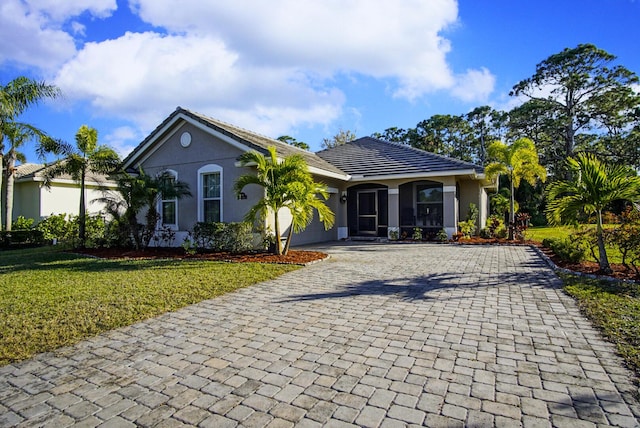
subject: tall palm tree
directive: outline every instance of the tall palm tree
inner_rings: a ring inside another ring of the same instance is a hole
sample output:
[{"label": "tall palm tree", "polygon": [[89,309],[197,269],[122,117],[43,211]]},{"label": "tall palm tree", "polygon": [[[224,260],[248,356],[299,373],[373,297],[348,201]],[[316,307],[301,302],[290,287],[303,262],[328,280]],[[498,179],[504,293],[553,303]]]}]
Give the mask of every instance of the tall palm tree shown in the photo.
[{"label": "tall palm tree", "polygon": [[613,202],[619,200],[629,200],[635,203],[640,202],[640,177],[636,176],[634,172],[622,165],[609,165],[602,162],[593,154],[580,153],[574,158],[568,158],[568,166],[571,173],[572,180],[566,181],[557,181],[550,184],[547,190],[549,203],[546,212],[548,221],[552,224],[559,224],[577,221],[577,216],[583,213],[590,215],[595,214],[597,222],[596,232],[599,255],[599,267],[602,273],[611,273],[603,235],[602,211]]},{"label": "tall palm tree", "polygon": [[87,173],[109,174],[115,172],[120,162],[118,154],[112,149],[103,145],[97,145],[98,137],[97,130],[86,125],[82,125],[76,134],[76,147],[61,141],[50,140],[42,147],[41,152],[51,152],[65,158],[44,171],[45,185],[50,186],[51,179],[64,174],[70,174],[72,179],[80,184],[79,225],[79,236],[80,246],[84,248],[86,237],[86,220],[85,183]]},{"label": "tall palm tree", "polygon": [[286,254],[289,246],[289,241],[283,254],[278,214],[280,210],[285,208],[290,210],[293,220],[288,239],[290,241],[292,233],[302,231],[312,219],[313,210],[317,209],[322,220],[327,228],[333,226],[333,214],[316,195],[326,196],[326,187],[318,183],[314,183],[306,162],[301,155],[291,155],[282,159],[278,158],[275,147],[269,147],[267,156],[255,151],[246,152],[238,158],[242,166],[255,166],[256,173],[241,175],[234,184],[234,190],[238,194],[247,186],[253,184],[263,187],[264,195],[257,204],[253,206],[245,216],[245,221],[253,222],[258,218],[266,218],[269,213],[273,214],[276,244],[276,255]]},{"label": "tall palm tree", "polygon": [[538,155],[534,144],[530,139],[524,138],[520,138],[511,144],[507,145],[499,141],[495,141],[489,146],[487,151],[489,157],[492,161],[485,169],[486,175],[490,178],[499,178],[499,175],[506,175],[510,183],[509,239],[513,240],[513,227],[515,223],[515,191],[519,186],[522,179],[534,186],[538,180],[546,181],[546,169],[539,164]]},{"label": "tall palm tree", "polygon": [[4,156],[4,177],[6,180],[6,189],[4,201],[5,215],[5,229],[10,232],[12,228],[14,186],[16,166],[16,161],[25,162],[26,160],[24,154],[20,152],[20,148],[27,142],[31,140],[37,140],[41,146],[50,138],[44,132],[30,125],[16,122],[7,122],[2,125],[2,129],[5,139],[8,143],[8,149]]},{"label": "tall palm tree", "polygon": [[[22,76],[14,79],[5,85],[0,87],[0,188],[2,187],[3,169],[4,137],[8,130],[12,128],[29,126],[16,121],[17,118],[29,107],[36,104],[44,98],[55,98],[61,95],[60,89],[55,86],[33,80],[26,77]],[[0,230],[2,225],[0,218]]]}]

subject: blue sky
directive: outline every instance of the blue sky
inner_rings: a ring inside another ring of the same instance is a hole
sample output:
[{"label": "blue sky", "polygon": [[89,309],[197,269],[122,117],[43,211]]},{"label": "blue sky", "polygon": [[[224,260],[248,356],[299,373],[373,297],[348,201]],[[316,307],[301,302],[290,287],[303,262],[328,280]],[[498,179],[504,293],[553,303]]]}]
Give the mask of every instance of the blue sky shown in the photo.
[{"label": "blue sky", "polygon": [[[457,0],[335,0],[311,1],[287,0],[183,1],[157,0],[78,0],[70,3],[56,0],[4,0],[0,6],[0,85],[22,74],[60,86],[65,98],[34,107],[20,119],[38,126],[55,137],[72,142],[77,130],[83,123],[98,129],[100,142],[115,147],[123,157],[179,105],[272,137],[288,134],[318,150],[322,141],[347,128],[361,137],[394,126],[407,128],[435,114],[461,114],[483,104],[506,110],[522,101],[507,96],[514,83],[532,75],[537,63],[567,47],[589,42],[619,57],[617,62],[640,74],[640,2],[636,0]],[[29,161],[39,161],[29,147],[25,151]]]}]

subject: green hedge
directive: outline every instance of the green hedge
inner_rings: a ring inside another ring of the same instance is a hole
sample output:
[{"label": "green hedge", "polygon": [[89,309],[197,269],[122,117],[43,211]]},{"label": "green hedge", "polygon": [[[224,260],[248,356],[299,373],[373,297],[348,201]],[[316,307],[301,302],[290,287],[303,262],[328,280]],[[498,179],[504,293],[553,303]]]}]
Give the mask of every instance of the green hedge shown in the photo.
[{"label": "green hedge", "polygon": [[40,246],[45,244],[43,232],[39,230],[17,230],[13,231],[4,231],[0,232],[0,246],[4,248],[35,246]]}]

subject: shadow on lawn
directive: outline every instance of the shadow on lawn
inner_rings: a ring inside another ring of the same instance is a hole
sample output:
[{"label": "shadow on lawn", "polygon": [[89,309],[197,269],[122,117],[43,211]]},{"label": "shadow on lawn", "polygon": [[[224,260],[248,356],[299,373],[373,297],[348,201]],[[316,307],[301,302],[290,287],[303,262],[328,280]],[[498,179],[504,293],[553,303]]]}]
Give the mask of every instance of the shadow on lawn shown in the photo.
[{"label": "shadow on lawn", "polygon": [[181,263],[181,260],[128,260],[124,259],[110,260],[106,260],[83,256],[62,250],[48,251],[37,251],[10,254],[10,252],[4,253],[0,252],[0,273],[6,273],[24,271],[49,271],[61,270],[91,272],[126,271],[135,271],[144,266],[144,268],[170,268]]}]

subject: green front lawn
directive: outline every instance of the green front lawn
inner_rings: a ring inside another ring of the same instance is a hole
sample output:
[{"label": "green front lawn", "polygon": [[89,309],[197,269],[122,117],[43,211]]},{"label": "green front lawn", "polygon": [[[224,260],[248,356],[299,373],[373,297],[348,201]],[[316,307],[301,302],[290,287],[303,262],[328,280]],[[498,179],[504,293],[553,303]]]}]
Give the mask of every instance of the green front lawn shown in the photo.
[{"label": "green front lawn", "polygon": [[35,354],[75,343],[85,338],[119,327],[124,326],[262,281],[269,280],[299,267],[289,265],[274,265],[251,263],[232,263],[201,261],[167,260],[100,260],[62,252],[51,247],[0,252],[0,365],[27,358]]}]

